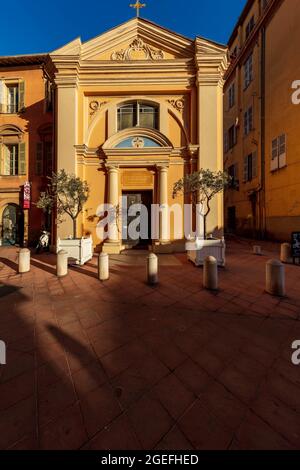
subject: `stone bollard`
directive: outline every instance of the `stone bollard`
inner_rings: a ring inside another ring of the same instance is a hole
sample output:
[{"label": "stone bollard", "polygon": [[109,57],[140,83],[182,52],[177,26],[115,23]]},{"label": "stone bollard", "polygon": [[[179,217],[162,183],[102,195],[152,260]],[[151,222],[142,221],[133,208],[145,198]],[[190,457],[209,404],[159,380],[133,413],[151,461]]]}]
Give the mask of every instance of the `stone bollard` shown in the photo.
[{"label": "stone bollard", "polygon": [[100,281],[105,281],[109,279],[109,255],[106,253],[101,253],[99,254],[98,263],[98,277]]},{"label": "stone bollard", "polygon": [[255,245],[254,247],[253,245],[253,254],[259,256],[263,255],[262,254],[262,250],[261,246],[259,246]]},{"label": "stone bollard", "polygon": [[278,260],[269,260],[266,264],[266,292],[274,296],[278,296],[282,297],[285,296],[285,269],[283,264]]},{"label": "stone bollard", "polygon": [[210,256],[209,256],[204,259],[203,277],[203,287],[209,290],[218,290],[218,266],[217,261],[214,257]]},{"label": "stone bollard", "polygon": [[154,253],[150,253],[147,259],[147,278],[148,282],[150,285],[154,285],[158,284],[158,258]]},{"label": "stone bollard", "polygon": [[68,255],[67,251],[61,250],[57,253],[57,264],[56,268],[57,272],[57,277],[63,277],[67,275],[68,273]]},{"label": "stone bollard", "polygon": [[30,271],[30,250],[26,248],[22,248],[24,249],[20,249],[19,253],[18,266],[18,272],[21,274],[26,273]]},{"label": "stone bollard", "polygon": [[281,250],[280,259],[282,263],[290,263],[291,261],[291,245],[288,243],[283,243],[281,246]]}]

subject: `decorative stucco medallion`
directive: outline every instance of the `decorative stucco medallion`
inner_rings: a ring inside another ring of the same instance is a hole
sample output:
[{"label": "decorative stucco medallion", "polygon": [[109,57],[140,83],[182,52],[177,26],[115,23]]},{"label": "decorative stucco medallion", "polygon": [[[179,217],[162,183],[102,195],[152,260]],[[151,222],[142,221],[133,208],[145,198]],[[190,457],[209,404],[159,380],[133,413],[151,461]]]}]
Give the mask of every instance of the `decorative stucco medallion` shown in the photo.
[{"label": "decorative stucco medallion", "polygon": [[94,100],[92,101],[91,101],[89,105],[90,109],[90,115],[92,115],[96,113],[102,107],[106,104],[107,104],[107,101],[99,102],[101,101]]},{"label": "decorative stucco medallion", "polygon": [[184,109],[185,103],[184,104],[184,99],[180,98],[181,99],[169,99],[168,102],[178,111],[182,113]]},{"label": "decorative stucco medallion", "polygon": [[136,138],[132,139],[132,146],[135,148],[143,148],[145,144],[144,139],[140,137],[134,137]]},{"label": "decorative stucco medallion", "polygon": [[144,54],[144,59],[149,60],[164,60],[164,53],[162,50],[158,50],[152,47],[147,44],[140,38],[136,38],[129,46],[126,50],[122,49],[118,51],[113,52],[111,56],[111,60],[118,61],[133,60],[133,53],[140,52]]}]

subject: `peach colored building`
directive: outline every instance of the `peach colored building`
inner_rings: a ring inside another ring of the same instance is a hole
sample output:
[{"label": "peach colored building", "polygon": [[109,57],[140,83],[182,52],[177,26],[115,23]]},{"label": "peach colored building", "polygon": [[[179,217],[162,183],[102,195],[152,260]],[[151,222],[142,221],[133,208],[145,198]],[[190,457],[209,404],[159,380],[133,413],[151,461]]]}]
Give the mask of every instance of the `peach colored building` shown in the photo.
[{"label": "peach colored building", "polygon": [[246,5],[231,36],[228,46],[231,64],[225,76],[226,80],[224,91],[224,128],[225,138],[224,161],[225,168],[234,177],[232,187],[225,192],[225,226],[228,231],[255,237],[266,237],[290,241],[292,231],[300,231],[300,142],[298,125],[300,109],[300,105],[293,103],[292,97],[296,90],[291,87],[300,79],[299,45],[300,39],[300,2],[293,0],[249,0]]},{"label": "peach colored building", "polygon": [[[85,43],[78,38],[50,54],[46,67],[56,92],[55,124],[56,128],[56,160],[58,169],[64,169],[87,180],[91,188],[91,195],[79,224],[79,236],[92,234],[94,246],[109,252],[118,252],[127,245],[121,230],[128,225],[128,220],[123,218],[105,243],[98,231],[99,218],[96,211],[101,204],[108,203],[117,206],[122,195],[129,204],[143,202],[148,207],[152,204],[173,204],[172,194],[174,183],[186,174],[201,167],[221,170],[223,166],[222,126],[223,102],[223,77],[227,64],[226,47],[200,37],[191,40],[141,18],[135,18]],[[149,237],[148,242],[158,250],[170,251],[184,248],[183,238],[176,239],[173,223],[169,235],[163,229],[166,212],[162,211],[157,237]],[[223,203],[221,194],[214,202],[208,225],[209,233],[220,234],[223,230]],[[67,220],[57,228],[59,235],[65,237],[72,233],[71,222]],[[177,203],[183,206],[184,201],[178,198]]]}]

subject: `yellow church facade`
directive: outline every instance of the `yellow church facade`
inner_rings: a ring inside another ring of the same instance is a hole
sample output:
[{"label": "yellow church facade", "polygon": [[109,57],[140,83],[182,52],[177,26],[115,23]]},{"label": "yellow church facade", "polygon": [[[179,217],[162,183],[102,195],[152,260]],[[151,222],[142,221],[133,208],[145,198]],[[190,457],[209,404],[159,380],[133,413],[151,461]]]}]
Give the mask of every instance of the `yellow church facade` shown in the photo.
[{"label": "yellow church facade", "polygon": [[[90,195],[78,224],[78,237],[92,235],[94,248],[111,253],[119,253],[126,245],[122,230],[128,221],[121,220],[106,241],[99,236],[99,207],[107,202],[116,208],[124,199],[128,204],[141,203],[150,208],[153,203],[164,206],[176,203],[182,206],[189,201],[179,198],[174,201],[172,196],[174,183],[187,174],[201,168],[215,170],[223,170],[223,76],[227,67],[227,54],[226,47],[199,37],[191,40],[161,27],[149,21],[137,17],[85,43],[78,38],[50,54],[45,65],[45,71],[55,91],[54,121],[55,163],[57,171],[63,169],[89,182]],[[156,250],[170,252],[184,248],[183,238],[177,240],[171,216],[171,229],[167,234],[162,230],[163,218],[168,216],[168,212],[161,211],[157,236],[148,239]],[[207,226],[208,233],[220,236],[223,232],[223,195],[218,195],[213,203]],[[71,221],[66,220],[56,226],[57,237],[68,237],[72,232]]]}]

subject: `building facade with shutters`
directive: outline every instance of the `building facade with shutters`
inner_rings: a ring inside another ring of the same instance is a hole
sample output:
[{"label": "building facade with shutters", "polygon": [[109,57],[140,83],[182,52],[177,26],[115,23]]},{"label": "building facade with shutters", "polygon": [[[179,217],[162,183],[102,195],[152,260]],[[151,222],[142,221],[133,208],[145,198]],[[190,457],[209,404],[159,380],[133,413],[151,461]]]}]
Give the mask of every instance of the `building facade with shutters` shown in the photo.
[{"label": "building facade with shutters", "polygon": [[248,0],[229,41],[230,65],[225,77],[226,81],[224,88],[224,166],[232,177],[232,184],[225,194],[225,227],[227,231],[252,237],[265,237],[281,240],[290,240],[292,231],[298,231],[300,227],[300,141],[298,127],[300,112],[300,105],[293,102],[295,82],[300,80],[299,44],[300,38],[300,3],[293,0]]},{"label": "building facade with shutters", "polygon": [[45,187],[47,174],[51,174],[53,162],[52,143],[53,139],[52,116],[51,106],[48,101],[47,80],[44,71],[44,64],[46,57],[41,55],[28,56],[0,57],[0,241],[1,245],[28,244],[35,242],[38,238],[42,226],[47,224],[40,210],[36,209],[33,203],[37,198],[40,191]]}]

